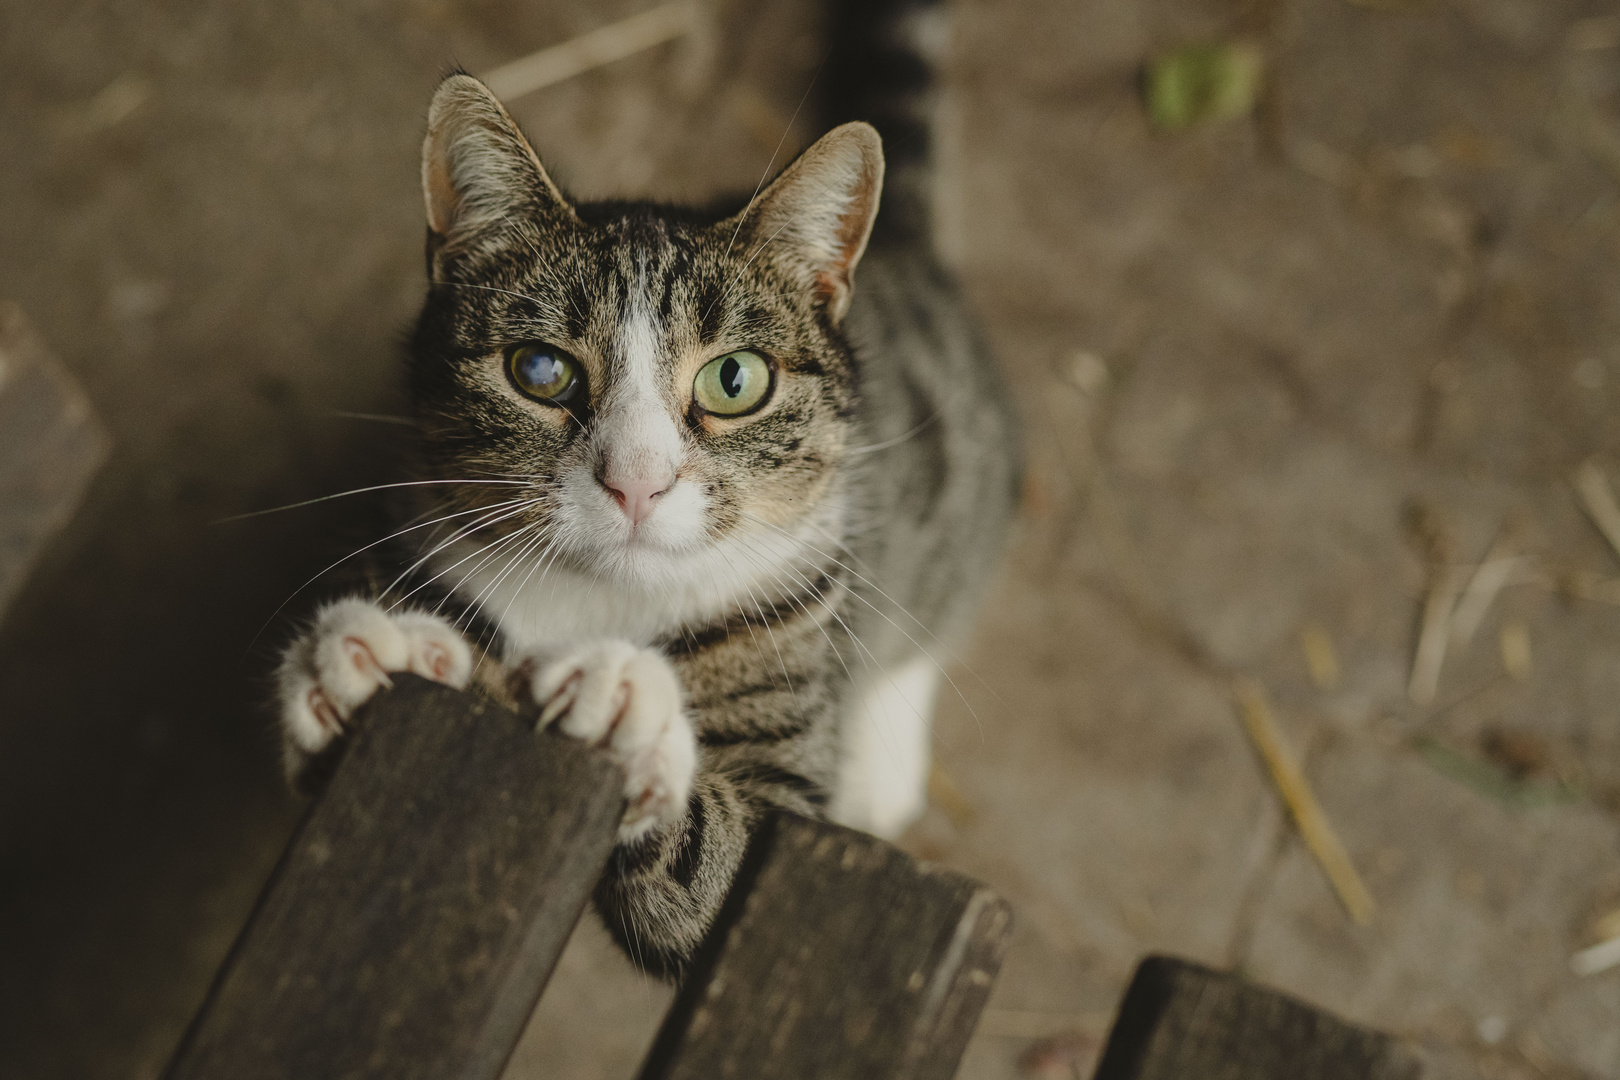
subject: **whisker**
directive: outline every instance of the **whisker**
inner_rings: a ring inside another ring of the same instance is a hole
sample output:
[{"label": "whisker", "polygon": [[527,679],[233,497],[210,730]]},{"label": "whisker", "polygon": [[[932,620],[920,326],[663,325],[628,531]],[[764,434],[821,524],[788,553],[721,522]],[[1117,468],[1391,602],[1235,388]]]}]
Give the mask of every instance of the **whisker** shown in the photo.
[{"label": "whisker", "polygon": [[450,573],[471,559],[483,556],[472,568],[464,572],[454,585],[448,587],[431,611],[438,613],[450,597],[466,584],[470,577],[508,546],[537,524],[531,522],[496,540],[493,544],[479,547],[450,566],[417,586],[395,603],[395,608],[410,596]]},{"label": "whisker", "polygon": [[[901,692],[892,675],[832,606],[828,604],[820,590],[789,564],[784,564],[782,568],[803,582],[807,591],[837,622],[857,648],[866,654],[862,659],[866,670],[876,669],[895,691],[896,695],[925,726],[931,728],[931,720]],[[818,627],[828,642],[853,688],[859,685],[824,625],[818,622]],[[872,710],[868,701],[862,700],[860,704],[890,752],[895,749],[889,742],[889,735]],[[766,573],[788,597],[788,603],[793,603],[792,592],[767,565]],[[801,603],[799,607],[812,619],[807,606]],[[972,711],[971,704],[964,700],[964,704]]]},{"label": "whisker", "polygon": [[[433,614],[439,614],[450,600],[460,592],[480,569],[498,557],[504,551],[510,552],[514,549],[523,547],[528,541],[528,534],[539,529],[539,522],[530,522],[486,548],[482,549],[483,557],[475,566],[465,572],[455,584],[446,588],[443,594],[431,610]],[[474,620],[481,612],[481,600],[487,590],[481,588],[474,599],[463,606],[461,613],[451,620],[451,624],[464,634],[470,633]],[[509,557],[507,569],[512,565]]]},{"label": "whisker", "polygon": [[[528,572],[512,594],[495,625],[500,628],[504,625],[513,605],[526,588],[536,572],[540,571],[542,582],[560,545],[557,540],[542,535],[543,547],[533,560]],[[486,656],[481,656],[479,662],[480,666]],[[544,563],[546,570],[540,569]]]},{"label": "whisker", "polygon": [[[452,544],[481,528],[493,525],[516,516],[533,504],[533,500],[525,500],[518,507],[489,520],[481,520],[466,528],[460,529],[448,539],[436,545],[405,569],[382,591],[381,596],[386,596],[436,555]],[[479,553],[475,551],[417,586],[398,600],[386,610],[392,611],[410,597]]]},{"label": "whisker", "polygon": [[[806,589],[843,629],[857,649],[866,653],[861,659],[866,670],[870,671],[874,666],[895,691],[897,696],[927,728],[931,728],[931,719],[923,714],[900,690],[892,675],[878,662],[875,655],[815,587],[813,583],[805,581]],[[893,755],[897,749],[890,740],[890,734],[871,707],[870,701],[863,696],[856,704],[862,709],[889,753]],[[828,643],[843,670],[852,690],[860,686],[825,625],[818,621],[817,626]],[[789,604],[793,604],[793,593],[767,566],[766,571],[776,585],[784,590]],[[805,603],[800,602],[799,607],[808,618],[814,619]],[[787,566],[788,571],[803,580],[803,576]],[[837,719],[841,725],[843,718]]]},{"label": "whisker", "polygon": [[[748,214],[752,210],[754,203],[770,176],[774,164],[810,94],[831,52],[830,46],[816,67],[777,144],[755,188],[743,210],[739,213],[736,227],[728,242],[723,258],[728,257],[737,236]],[[704,318],[709,317],[706,311]]]},{"label": "whisker", "polygon": [[[761,663],[769,671],[769,666],[757,636],[754,632],[753,623],[744,615],[743,622],[749,633],[750,638]],[[710,579],[717,593],[723,592],[718,579],[716,570],[711,566],[710,571]],[[770,677],[774,685],[775,675],[772,671]]]},{"label": "whisker", "polygon": [[440,279],[431,279],[430,283],[436,285],[444,285],[490,291],[526,300],[546,307],[545,302],[538,298],[523,293],[491,286]]},{"label": "whisker", "polygon": [[448,537],[441,542],[435,537],[428,550],[383,590],[384,596],[432,557],[448,546],[475,533],[480,529],[497,524],[536,504],[537,497],[531,496],[479,508],[489,512],[474,521],[458,528]]},{"label": "whisker", "polygon": [[[409,532],[438,525],[450,519],[476,513],[488,509],[483,507],[445,515],[430,521],[411,524],[349,553],[323,569],[303,583],[276,608],[261,626],[250,641],[247,648],[249,653],[263,632],[298,594],[329,572],[350,559]],[[513,506],[527,500],[515,500],[499,506]]]},{"label": "whisker", "polygon": [[538,546],[543,545],[546,541],[541,521],[525,526],[525,530],[532,530],[532,534],[508,559],[505,567],[490,583],[481,590],[464,615],[467,620],[467,626],[471,627],[474,616],[482,617],[484,604],[495,592],[510,573]]},{"label": "whisker", "polygon": [[[740,514],[748,519],[773,530],[794,541],[802,543],[812,551],[855,576],[858,580],[869,587],[881,597],[894,605],[896,609],[909,619],[925,634],[955,659],[954,652],[942,641],[918,618],[869,578],[835,557],[826,553],[782,528],[745,510],[740,510]],[[893,624],[897,630],[903,630],[897,624]],[[914,644],[919,644],[913,639],[908,638]],[[848,551],[844,544],[836,545],[844,548]],[[987,684],[986,689],[992,689]],[[849,552],[853,558],[854,553]]]},{"label": "whisker", "polygon": [[715,301],[711,302],[710,309],[725,301],[740,282],[743,276],[758,256],[786,229],[795,222],[796,218],[790,217],[760,244],[733,276],[723,292]]},{"label": "whisker", "polygon": [[312,505],[344,497],[384,490],[411,487],[450,484],[462,485],[469,484],[503,484],[522,485],[526,481],[485,479],[477,480],[451,479],[436,479],[432,480],[400,482],[368,486],[301,501],[278,507],[238,514],[219,519],[209,524],[219,525]]},{"label": "whisker", "polygon": [[[802,582],[806,590],[839,624],[852,642],[867,655],[863,661],[869,671],[875,664],[878,670],[895,690],[896,694],[925,726],[930,726],[930,719],[899,691],[898,685],[873,654],[836,611],[834,607],[828,604],[819,589],[789,564],[783,564],[783,568]],[[800,601],[796,606],[810,619],[814,621],[838,660],[852,688],[859,685],[824,624],[814,618],[807,605]],[[890,736],[866,700],[860,703],[889,752],[893,754],[896,748],[890,742]],[[794,592],[767,563],[763,568],[773,585],[780,589],[790,607],[795,606]],[[745,546],[742,550],[745,555],[751,557],[756,553],[749,552]]]},{"label": "whisker", "polygon": [[[814,584],[788,564],[782,568],[797,578],[805,587],[806,592],[811,596],[835,619],[858,648],[864,648],[863,644],[837,613]],[[774,570],[772,565],[745,546],[738,551],[768,577],[773,585],[780,589],[789,605],[793,605],[796,598],[793,591]],[[818,621],[817,625],[852,683],[854,676],[827,630],[825,624]],[[807,605],[802,600],[796,605],[809,618],[814,619]]]},{"label": "whisker", "polygon": [[919,434],[938,419],[940,414],[936,411],[902,435],[876,444],[849,449],[845,453],[852,456],[876,452],[887,449],[905,442]]},{"label": "whisker", "polygon": [[774,631],[765,615],[751,585],[744,584],[744,588],[753,604],[761,625],[764,629],[775,653],[788,691],[801,721],[807,723],[809,722],[797,697],[797,692],[787,668],[779,646],[775,638]]},{"label": "whisker", "polygon": [[338,418],[361,420],[411,427],[416,427],[416,420],[406,417],[339,410],[327,410],[327,415]]},{"label": "whisker", "polygon": [[[783,568],[804,583],[807,590],[838,623],[858,649],[864,651],[863,663],[868,671],[875,667],[899,698],[924,726],[931,729],[931,718],[926,715],[902,693],[891,672],[885,668],[872,652],[812,583],[790,565],[784,564]],[[895,748],[889,741],[889,734],[879,722],[868,701],[862,700],[860,704],[889,751],[893,753]],[[840,662],[853,688],[859,685],[823,625],[822,631]],[[775,574],[770,574],[779,587],[783,584]],[[801,609],[809,616],[808,607],[801,605]],[[964,699],[964,703],[972,713],[971,704]],[[930,656],[930,661],[938,665]]]},{"label": "whisker", "polygon": [[[981,719],[967,697],[937,658],[885,612],[861,594],[859,590],[851,589],[851,594],[896,629],[930,661],[969,711],[982,733],[983,727]],[[804,541],[799,540],[813,551],[854,575],[894,606],[945,651],[948,658],[961,662],[948,647],[908,610],[867,578],[845,564]],[[964,663],[963,667],[1000,702],[1002,696],[970,667]],[[740,511],[743,515],[790,538],[792,534],[746,511]]]}]

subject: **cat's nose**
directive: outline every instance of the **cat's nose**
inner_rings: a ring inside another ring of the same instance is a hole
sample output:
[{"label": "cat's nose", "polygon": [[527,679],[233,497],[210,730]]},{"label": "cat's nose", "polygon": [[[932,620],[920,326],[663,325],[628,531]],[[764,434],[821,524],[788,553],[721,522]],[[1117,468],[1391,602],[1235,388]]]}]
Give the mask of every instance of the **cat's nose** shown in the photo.
[{"label": "cat's nose", "polygon": [[674,476],[659,480],[650,480],[643,478],[628,479],[610,476],[602,480],[603,485],[616,500],[634,527],[651,515],[655,500],[669,490],[675,482]]}]

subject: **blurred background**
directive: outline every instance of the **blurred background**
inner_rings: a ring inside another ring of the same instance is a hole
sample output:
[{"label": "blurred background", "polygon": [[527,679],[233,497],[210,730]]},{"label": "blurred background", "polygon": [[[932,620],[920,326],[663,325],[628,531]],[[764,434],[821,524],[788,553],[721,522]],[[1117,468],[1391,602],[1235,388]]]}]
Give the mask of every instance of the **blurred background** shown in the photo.
[{"label": "blurred background", "polygon": [[[959,0],[943,77],[939,242],[984,320],[1022,410],[1031,470],[1015,546],[938,718],[934,803],[905,846],[991,882],[1015,903],[1018,935],[960,1075],[1083,1077],[1142,953],[1164,949],[1249,975],[1419,1044],[1433,1077],[1620,1078],[1620,968],[1577,975],[1570,957],[1619,932],[1620,560],[1596,527],[1620,425],[1620,11],[1594,0]],[[393,479],[406,446],[398,345],[424,292],[418,154],[428,96],[452,63],[480,73],[652,7],[644,0],[0,3],[0,288],[85,390],[115,442],[112,455],[0,624],[0,1077],[150,1078],[160,1071],[302,810],[278,776],[265,679],[289,624],[322,593],[304,581],[383,530],[381,502],[366,495],[222,525],[219,519]],[[575,193],[696,199],[754,188],[782,137],[792,151],[818,134],[812,108],[793,116],[825,49],[815,0],[705,0],[689,30],[663,44],[510,101],[553,173]],[[670,992],[633,972],[588,917],[507,1075],[611,1080],[631,1077]],[[1233,704],[1233,679],[1255,679],[1377,908],[1358,926],[1296,833]]]}]

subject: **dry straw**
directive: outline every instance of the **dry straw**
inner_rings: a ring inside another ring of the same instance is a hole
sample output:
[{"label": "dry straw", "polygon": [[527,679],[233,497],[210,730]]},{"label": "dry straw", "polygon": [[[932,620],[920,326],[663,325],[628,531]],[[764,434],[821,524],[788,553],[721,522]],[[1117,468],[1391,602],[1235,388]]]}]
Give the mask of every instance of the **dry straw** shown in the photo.
[{"label": "dry straw", "polygon": [[498,98],[509,101],[682,36],[694,28],[699,12],[696,0],[673,0],[642,13],[601,27],[557,45],[535,52],[490,71],[481,79]]},{"label": "dry straw", "polygon": [[1252,679],[1240,678],[1234,681],[1234,691],[1246,729],[1260,754],[1305,843],[1322,868],[1350,916],[1359,925],[1370,925],[1376,905],[1310,788],[1297,762],[1284,745],[1269,706],[1263,687]]}]

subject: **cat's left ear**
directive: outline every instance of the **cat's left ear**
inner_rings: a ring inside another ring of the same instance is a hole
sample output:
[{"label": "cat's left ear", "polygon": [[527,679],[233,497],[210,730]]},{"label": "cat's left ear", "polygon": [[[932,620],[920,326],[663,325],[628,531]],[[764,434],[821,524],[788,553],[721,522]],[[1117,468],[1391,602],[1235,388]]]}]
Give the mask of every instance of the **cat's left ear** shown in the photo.
[{"label": "cat's left ear", "polygon": [[473,247],[497,233],[513,216],[533,212],[574,217],[571,206],[546,173],[533,149],[497,98],[477,78],[459,73],[442,81],[430,106],[427,133],[423,143],[422,176],[431,251]]},{"label": "cat's left ear", "polygon": [[881,139],[875,129],[863,122],[851,122],[834,129],[809,148],[773,182],[743,214],[751,235],[759,244],[768,244],[777,263],[784,262],[803,273],[835,324],[843,319],[851,301],[854,269],[865,250],[878,209],[884,174]]}]

